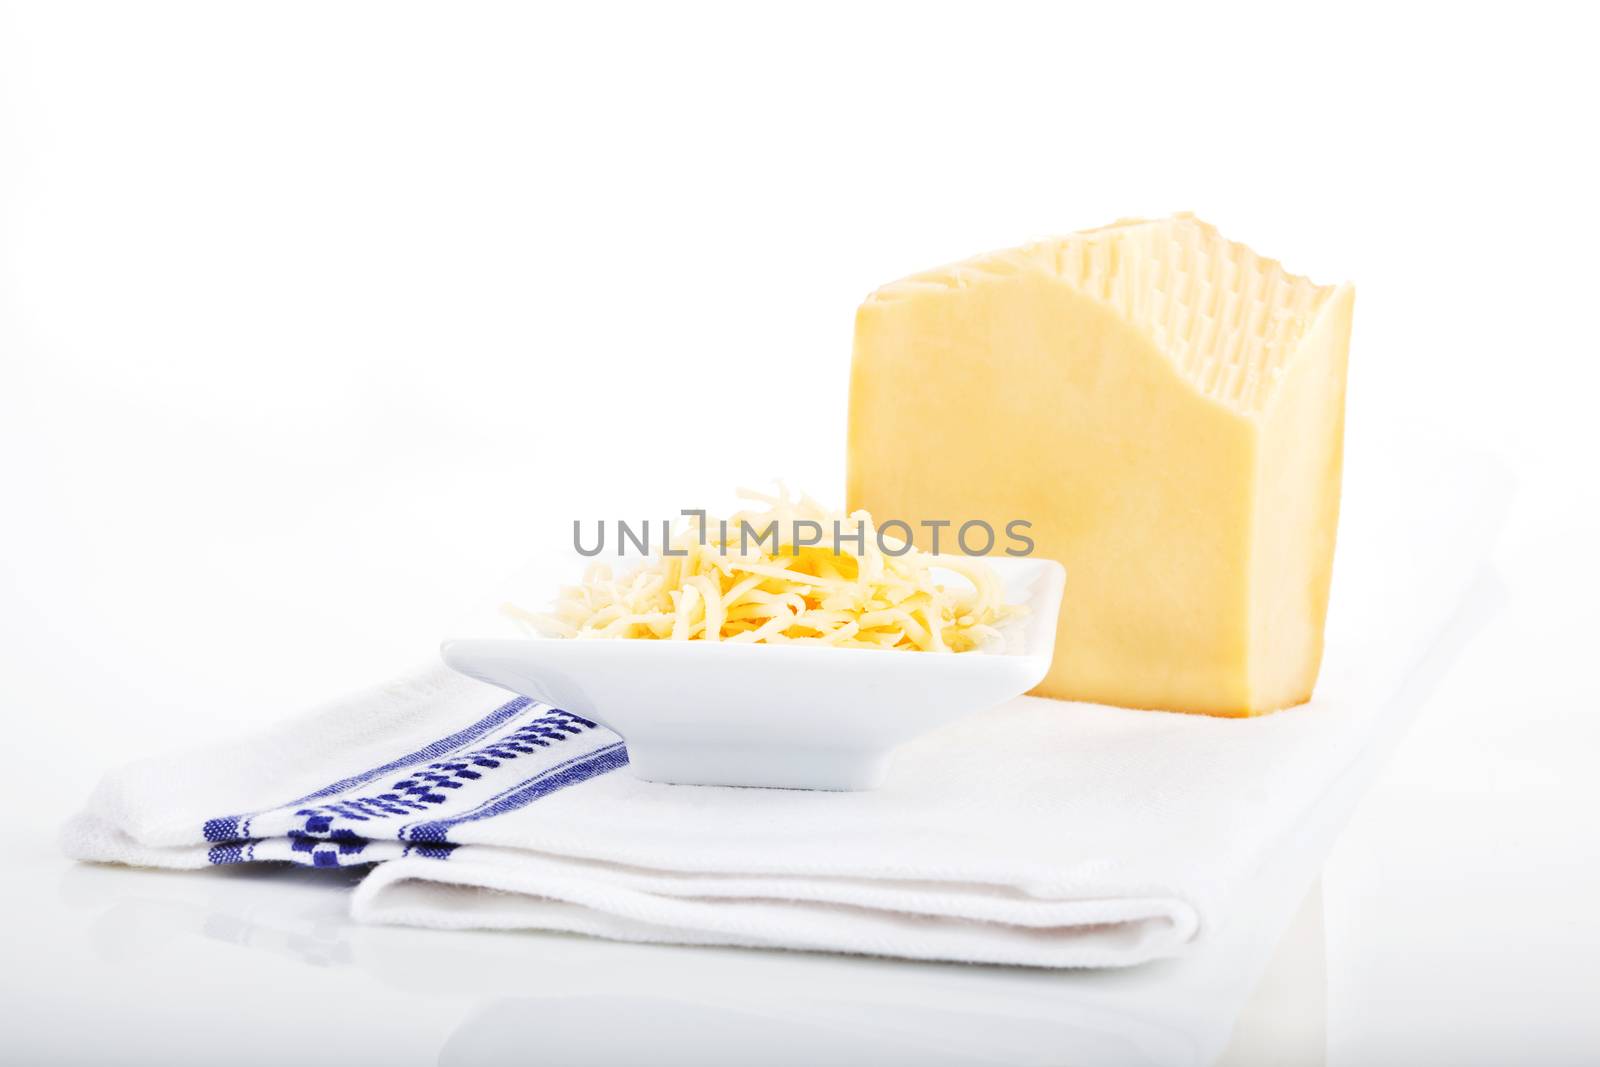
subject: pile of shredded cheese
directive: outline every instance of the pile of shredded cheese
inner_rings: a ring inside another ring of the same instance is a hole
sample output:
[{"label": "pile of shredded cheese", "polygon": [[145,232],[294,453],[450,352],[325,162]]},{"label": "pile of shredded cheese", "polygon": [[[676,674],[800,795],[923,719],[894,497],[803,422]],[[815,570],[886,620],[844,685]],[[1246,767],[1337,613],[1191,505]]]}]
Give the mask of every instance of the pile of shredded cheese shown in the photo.
[{"label": "pile of shredded cheese", "polygon": [[[509,604],[503,610],[542,636],[810,644],[860,648],[962,653],[1003,643],[997,624],[1026,610],[1004,604],[1000,580],[981,559],[931,555],[910,547],[901,555],[884,554],[880,544],[898,553],[905,543],[886,536],[882,542],[866,511],[847,516],[826,510],[804,495],[793,501],[782,488],[776,497],[742,490],[740,497],[768,504],[767,512],[740,512],[726,520],[697,521],[671,538],[672,550],[616,578],[606,564],[592,564],[580,585],[563,588],[551,613],[535,614]],[[796,521],[819,523],[824,532],[821,545],[795,545]],[[776,520],[778,537],[757,543],[740,539],[741,522],[761,532]],[[956,573],[971,585],[952,589],[933,578],[934,566]],[[846,532],[835,554],[834,521]],[[856,542],[858,523],[864,524],[865,536]]]}]

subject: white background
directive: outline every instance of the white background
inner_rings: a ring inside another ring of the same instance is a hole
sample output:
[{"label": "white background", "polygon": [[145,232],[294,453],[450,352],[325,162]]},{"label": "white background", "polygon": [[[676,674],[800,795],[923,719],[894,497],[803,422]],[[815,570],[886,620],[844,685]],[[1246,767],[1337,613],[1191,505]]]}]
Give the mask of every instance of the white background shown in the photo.
[{"label": "white background", "polygon": [[1358,284],[1348,432],[1348,506],[1405,450],[1468,452],[1515,475],[1519,493],[1497,557],[1511,602],[1428,707],[1325,868],[1328,1062],[1566,1062],[1600,1050],[1595,753],[1600,744],[1596,391],[1600,278],[1593,34],[1577,7],[1134,6],[580,7],[461,5],[34,4],[0,7],[0,712],[12,777],[67,804],[110,762],[172,747],[203,723],[241,729],[427,658],[446,621],[527,559],[563,548],[574,517],[651,516],[726,499],[733,486],[783,478],[833,502],[841,500],[852,309],[877,284],[953,258],[1126,217],[1190,210],[1314,279]]}]

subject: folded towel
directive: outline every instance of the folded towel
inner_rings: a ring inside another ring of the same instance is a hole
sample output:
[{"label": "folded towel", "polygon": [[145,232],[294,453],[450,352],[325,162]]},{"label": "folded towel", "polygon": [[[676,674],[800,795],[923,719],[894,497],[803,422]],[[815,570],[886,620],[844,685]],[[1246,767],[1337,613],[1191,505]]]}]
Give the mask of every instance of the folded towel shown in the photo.
[{"label": "folded towel", "polygon": [[632,778],[623,740],[600,724],[434,668],[333,704],[255,738],[114,771],[63,833],[68,854],[85,859],[174,868],[279,860],[321,867],[374,864],[352,900],[357,919],[440,927],[540,928],[631,940],[832,950],[906,957],[1061,967],[1128,965],[1177,953],[1235,918],[1228,907],[1270,856],[1292,845],[1303,819],[1397,711],[1421,699],[1413,674],[1486,554],[1484,504],[1481,490],[1402,525],[1414,550],[1394,552],[1392,539],[1361,561],[1366,579],[1330,652],[1316,699],[1303,708],[1257,720],[1231,721],[1022,698],[904,745],[879,791],[838,793],[661,785]]}]

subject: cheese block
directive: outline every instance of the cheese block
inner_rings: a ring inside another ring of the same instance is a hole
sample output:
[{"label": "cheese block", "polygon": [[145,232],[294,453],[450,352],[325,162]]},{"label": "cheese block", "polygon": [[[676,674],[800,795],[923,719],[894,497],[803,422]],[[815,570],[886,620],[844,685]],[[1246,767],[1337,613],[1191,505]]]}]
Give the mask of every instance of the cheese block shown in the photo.
[{"label": "cheese block", "polygon": [[[849,414],[848,507],[911,524],[923,549],[942,531],[944,550],[961,523],[981,518],[998,531],[1021,519],[1036,554],[1062,561],[1068,578],[1053,663],[1038,695],[1126,706],[1232,716],[1264,713],[1308,700],[1318,675],[1339,505],[1346,364],[1353,303],[1350,286],[1317,286],[1185,215],[1157,221],[1131,221],[976,258],[893,282],[872,294],[857,313]],[[1021,542],[1001,535],[993,551],[1021,551]]]}]

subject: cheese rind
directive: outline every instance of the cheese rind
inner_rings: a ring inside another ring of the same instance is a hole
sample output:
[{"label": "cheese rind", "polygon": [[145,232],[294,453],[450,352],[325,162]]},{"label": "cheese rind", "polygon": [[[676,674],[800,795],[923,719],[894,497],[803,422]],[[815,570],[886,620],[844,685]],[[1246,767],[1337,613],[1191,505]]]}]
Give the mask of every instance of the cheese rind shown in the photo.
[{"label": "cheese rind", "polygon": [[1226,715],[1256,714],[1306,700],[1317,676],[1338,508],[1345,366],[1353,294],[1349,287],[1319,287],[1182,216],[1156,222],[1124,223],[931,271],[879,289],[858,309],[851,391],[848,501],[881,520],[984,519],[1000,530],[1012,519],[1029,520],[1037,554],[1063,561],[1068,577],[1053,667],[1037,693],[1065,699]]}]

